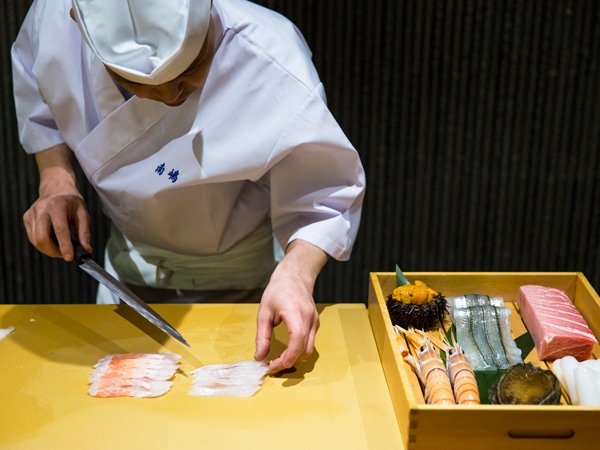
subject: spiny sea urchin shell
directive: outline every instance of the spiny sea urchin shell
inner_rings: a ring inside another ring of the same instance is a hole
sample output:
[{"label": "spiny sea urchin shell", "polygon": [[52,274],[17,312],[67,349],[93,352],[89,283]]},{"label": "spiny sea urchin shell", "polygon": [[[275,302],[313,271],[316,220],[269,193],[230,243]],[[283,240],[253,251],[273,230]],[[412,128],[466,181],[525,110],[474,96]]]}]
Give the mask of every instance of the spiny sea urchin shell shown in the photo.
[{"label": "spiny sea urchin shell", "polygon": [[442,294],[438,293],[431,301],[421,304],[404,303],[393,298],[391,293],[388,297],[386,304],[392,323],[406,329],[411,327],[424,330],[432,330],[440,328],[443,324],[445,316],[448,314],[447,303],[445,298]]}]

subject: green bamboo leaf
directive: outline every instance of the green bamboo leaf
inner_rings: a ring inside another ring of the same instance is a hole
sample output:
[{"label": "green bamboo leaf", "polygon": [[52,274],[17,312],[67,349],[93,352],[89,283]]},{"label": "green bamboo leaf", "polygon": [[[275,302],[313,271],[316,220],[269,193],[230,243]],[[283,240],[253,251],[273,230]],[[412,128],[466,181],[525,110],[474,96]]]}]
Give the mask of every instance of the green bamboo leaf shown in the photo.
[{"label": "green bamboo leaf", "polygon": [[529,332],[527,332],[514,339],[517,346],[522,352],[522,359],[525,359],[531,352],[535,346],[533,339]]},{"label": "green bamboo leaf", "polygon": [[401,270],[397,264],[396,266],[396,285],[397,287],[405,285],[410,284],[410,283]]}]

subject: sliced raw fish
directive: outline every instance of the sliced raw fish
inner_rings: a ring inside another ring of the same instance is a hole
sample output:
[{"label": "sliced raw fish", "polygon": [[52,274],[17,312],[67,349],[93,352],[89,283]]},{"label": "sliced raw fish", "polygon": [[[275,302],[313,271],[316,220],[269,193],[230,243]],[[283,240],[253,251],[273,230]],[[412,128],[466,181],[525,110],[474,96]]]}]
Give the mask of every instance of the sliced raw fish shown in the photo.
[{"label": "sliced raw fish", "polygon": [[521,317],[532,337],[540,360],[554,360],[570,355],[581,361],[588,359],[592,356],[593,345],[597,343],[596,338],[584,319],[565,292],[559,289],[533,285],[521,286],[518,301]]},{"label": "sliced raw fish", "polygon": [[129,354],[120,354],[108,355],[97,361],[89,378],[91,385],[88,391],[90,395],[97,397],[118,397],[122,396],[139,397],[156,397],[168,392],[172,384],[169,380],[173,378],[179,366],[180,355],[169,353],[133,353]]},{"label": "sliced raw fish", "polygon": [[9,326],[9,327],[1,329],[0,330],[0,339],[4,338],[6,336],[13,331],[14,331],[15,327],[13,326]]},{"label": "sliced raw fish", "polygon": [[239,384],[237,385],[227,385],[207,386],[195,385],[189,395],[204,396],[239,397],[252,397],[260,388],[262,384]]},{"label": "sliced raw fish", "polygon": [[172,383],[168,381],[133,379],[127,379],[117,378],[115,379],[104,379],[92,384],[88,391],[90,395],[101,398],[130,396],[131,397],[157,397],[165,394],[170,390]]},{"label": "sliced raw fish", "polygon": [[145,365],[172,363],[177,364],[181,358],[181,356],[173,353],[132,353],[128,354],[114,354],[108,355],[98,360],[94,367],[104,364],[134,365],[147,364]]},{"label": "sliced raw fish", "polygon": [[511,334],[510,325],[510,315],[513,311],[507,307],[497,307],[496,311],[498,318],[498,323],[502,340],[502,344],[505,352],[506,357],[510,365],[518,364],[523,362],[521,349],[518,348]]},{"label": "sliced raw fish", "polygon": [[580,362],[571,356],[566,356],[554,361],[552,365],[552,369],[559,380],[563,388],[568,394],[572,404],[584,406],[600,406],[600,360],[587,360]]},{"label": "sliced raw fish", "polygon": [[574,374],[575,381],[577,392],[577,396],[579,400],[579,405],[584,406],[600,406],[600,370],[596,367],[584,364],[588,361],[584,361],[575,369]]},{"label": "sliced raw fish", "polygon": [[[496,369],[497,367],[495,352],[494,348],[490,343],[491,338],[488,336],[493,328],[486,324],[483,307],[479,306],[474,306],[467,309],[470,313],[470,329],[476,344],[481,353],[485,359],[487,365]],[[494,331],[498,330],[496,326]]]},{"label": "sliced raw fish", "polygon": [[502,340],[498,315],[496,311],[496,307],[489,305],[484,305],[480,307],[476,307],[476,309],[481,308],[483,315],[483,322],[487,344],[489,344],[495,365],[500,369],[506,369],[510,365],[507,359]]},{"label": "sliced raw fish", "polygon": [[[471,319],[471,312],[470,308],[459,308],[454,311],[453,318],[457,334],[457,340],[462,348],[474,370],[496,370],[492,362],[492,358],[488,351],[490,349],[487,346],[482,349],[478,346],[475,337],[476,331],[473,330],[473,322]],[[482,351],[488,352],[484,355]]]},{"label": "sliced raw fish", "polygon": [[471,294],[448,298],[451,314],[451,318],[456,328],[457,340],[467,357],[474,370],[479,371],[505,369],[512,365],[522,362],[521,351],[517,346],[511,334],[510,327],[510,308],[505,307],[502,297],[495,297],[479,294]]},{"label": "sliced raw fish", "polygon": [[210,365],[202,367],[191,372],[193,378],[192,387],[189,394],[196,396],[219,396],[242,397],[249,397],[253,395],[260,389],[269,370],[268,364],[264,361],[247,360],[230,364],[226,364]]},{"label": "sliced raw fish", "polygon": [[500,307],[504,307],[504,301],[502,297],[496,296],[491,296],[483,294],[466,294],[457,296],[449,297],[447,299],[449,313],[451,318],[453,317],[453,310],[461,308],[467,308],[475,306],[479,306],[490,305]]},{"label": "sliced raw fish", "polygon": [[102,378],[130,378],[134,379],[139,378],[145,378],[157,380],[168,380],[173,377],[178,367],[168,368],[154,368],[134,367],[132,368],[108,368],[107,370],[98,372],[93,372],[90,377],[90,381]]}]

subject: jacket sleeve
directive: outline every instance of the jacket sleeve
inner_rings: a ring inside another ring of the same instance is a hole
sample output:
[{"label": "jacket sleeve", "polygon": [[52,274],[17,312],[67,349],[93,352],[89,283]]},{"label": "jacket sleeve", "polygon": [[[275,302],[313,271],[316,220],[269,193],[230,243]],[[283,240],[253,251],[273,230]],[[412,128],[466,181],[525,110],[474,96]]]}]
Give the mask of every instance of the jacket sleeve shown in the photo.
[{"label": "jacket sleeve", "polygon": [[284,156],[270,169],[271,215],[274,233],[283,248],[294,239],[303,239],[317,246],[334,258],[341,261],[349,259],[359,226],[365,187],[365,174],[358,154],[337,123],[325,103],[322,85],[319,85],[307,99],[299,112],[293,118],[280,138],[277,147],[289,149],[283,152]]},{"label": "jacket sleeve", "polygon": [[35,153],[65,142],[58,130],[49,108],[41,94],[34,71],[34,66],[39,49],[39,41],[37,32],[39,27],[39,19],[43,13],[44,1],[34,1],[23,23],[11,50],[13,86],[14,98],[20,141],[27,153]]}]

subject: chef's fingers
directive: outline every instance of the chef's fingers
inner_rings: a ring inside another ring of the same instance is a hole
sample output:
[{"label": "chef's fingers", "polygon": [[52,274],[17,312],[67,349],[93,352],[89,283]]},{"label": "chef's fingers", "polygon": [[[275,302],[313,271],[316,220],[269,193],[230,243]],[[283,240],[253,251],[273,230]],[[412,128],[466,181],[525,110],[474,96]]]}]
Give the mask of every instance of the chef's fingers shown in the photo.
[{"label": "chef's fingers", "polygon": [[35,208],[31,207],[24,215],[23,218],[24,224],[28,238],[32,245],[39,251],[48,256],[58,258],[63,258],[60,250],[56,243],[52,240],[51,236],[52,222],[50,216],[46,214],[39,215],[35,213]]},{"label": "chef's fingers", "polygon": [[270,343],[275,320],[269,309],[264,307],[262,304],[258,311],[257,320],[257,328],[255,342],[256,345],[255,360],[260,361],[264,360],[267,356],[270,350]]},{"label": "chef's fingers", "polygon": [[318,313],[315,308],[312,317],[308,318],[308,322],[303,321],[299,324],[291,321],[285,323],[288,330],[289,337],[288,346],[281,355],[270,363],[269,372],[274,374],[290,368],[307,358],[314,350],[314,346],[316,333],[320,325]]},{"label": "chef's fingers", "polygon": [[[64,195],[52,195],[44,198],[40,198],[24,213],[23,220],[28,237],[33,246],[41,252],[51,257],[60,258],[70,261],[74,258],[74,250],[72,242],[72,237],[78,240],[87,251],[91,251],[90,242],[90,221],[84,199],[78,194],[69,193]],[[71,236],[71,228],[75,230],[75,235]]]},{"label": "chef's fingers", "polygon": [[309,333],[308,340],[306,348],[306,351],[304,355],[302,355],[301,360],[305,359],[313,353],[315,346],[315,340],[317,332],[320,326],[320,320],[317,312],[316,320],[313,323],[313,325]]},{"label": "chef's fingers", "polygon": [[77,241],[87,252],[91,254],[93,250],[91,246],[90,219],[89,214],[85,208],[79,208],[74,218],[74,224],[73,222],[75,236],[74,237]]},{"label": "chef's fingers", "polygon": [[270,362],[269,371],[272,375],[293,367],[296,363],[301,361],[302,356],[306,354],[307,335],[303,333],[298,334],[294,333],[290,333],[288,346],[280,356],[274,360]]},{"label": "chef's fingers", "polygon": [[69,220],[67,215],[60,214],[52,218],[51,229],[48,231],[55,236],[53,236],[57,243],[60,250],[60,254],[65,261],[72,261],[74,257],[74,249],[71,238],[71,232]]},{"label": "chef's fingers", "polygon": [[59,214],[52,221],[55,237],[58,242],[61,255],[67,261],[72,261],[74,257],[75,252],[72,239],[75,239],[87,252],[91,253],[92,249],[90,243],[91,238],[90,233],[90,221],[88,212],[84,205],[77,204],[75,214],[67,212],[66,223],[64,214]]}]

